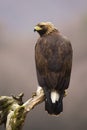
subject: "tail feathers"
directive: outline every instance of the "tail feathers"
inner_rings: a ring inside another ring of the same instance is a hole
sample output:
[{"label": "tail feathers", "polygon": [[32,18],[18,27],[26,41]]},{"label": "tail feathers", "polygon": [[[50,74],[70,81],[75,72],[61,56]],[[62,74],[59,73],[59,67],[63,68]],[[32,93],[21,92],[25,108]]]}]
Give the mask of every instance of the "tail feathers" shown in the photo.
[{"label": "tail feathers", "polygon": [[50,91],[45,87],[44,86],[45,98],[46,96],[45,103],[45,110],[50,114],[58,115],[59,114],[63,111],[63,95],[60,95],[56,90],[54,91]]},{"label": "tail feathers", "polygon": [[60,99],[54,103],[50,102],[50,104],[47,99],[45,102],[45,110],[48,111],[49,114],[53,114],[56,115],[60,114],[63,110],[63,103],[62,99]]}]

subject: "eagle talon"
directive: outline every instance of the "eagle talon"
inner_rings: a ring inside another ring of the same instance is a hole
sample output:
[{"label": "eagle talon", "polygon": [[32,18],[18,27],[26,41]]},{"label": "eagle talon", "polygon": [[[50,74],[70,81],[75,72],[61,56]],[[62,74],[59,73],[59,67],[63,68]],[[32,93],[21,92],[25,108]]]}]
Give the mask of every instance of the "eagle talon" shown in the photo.
[{"label": "eagle talon", "polygon": [[32,94],[32,98],[36,96],[36,92],[33,92]]},{"label": "eagle talon", "polygon": [[66,89],[64,92],[64,97],[66,97],[68,93]]}]

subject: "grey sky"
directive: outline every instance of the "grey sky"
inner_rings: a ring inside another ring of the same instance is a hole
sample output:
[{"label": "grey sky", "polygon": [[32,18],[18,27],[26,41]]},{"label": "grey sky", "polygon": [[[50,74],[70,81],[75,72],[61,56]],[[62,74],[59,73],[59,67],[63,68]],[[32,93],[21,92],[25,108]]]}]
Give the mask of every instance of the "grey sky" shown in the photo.
[{"label": "grey sky", "polygon": [[73,20],[78,17],[83,13],[87,11],[86,4],[87,6],[87,0],[0,0],[0,21],[7,25],[8,28],[12,30],[23,31],[28,29],[32,30],[33,26],[37,23],[41,21],[50,21],[54,23],[59,25],[71,22]]}]

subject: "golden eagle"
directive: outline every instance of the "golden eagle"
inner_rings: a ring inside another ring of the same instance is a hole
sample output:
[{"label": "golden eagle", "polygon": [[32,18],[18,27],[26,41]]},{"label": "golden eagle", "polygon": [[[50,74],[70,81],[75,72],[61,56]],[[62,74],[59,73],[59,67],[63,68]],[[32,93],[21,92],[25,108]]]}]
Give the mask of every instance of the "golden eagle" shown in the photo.
[{"label": "golden eagle", "polygon": [[51,22],[41,22],[34,27],[34,31],[36,31],[39,33],[40,37],[37,41],[35,48],[35,56],[36,66],[37,76],[39,84],[43,89],[45,94],[45,110],[48,111],[49,114],[53,114],[57,115],[61,113],[63,110],[63,98],[65,94],[65,90],[69,87],[70,78],[72,65],[72,47],[70,41],[59,32]]}]

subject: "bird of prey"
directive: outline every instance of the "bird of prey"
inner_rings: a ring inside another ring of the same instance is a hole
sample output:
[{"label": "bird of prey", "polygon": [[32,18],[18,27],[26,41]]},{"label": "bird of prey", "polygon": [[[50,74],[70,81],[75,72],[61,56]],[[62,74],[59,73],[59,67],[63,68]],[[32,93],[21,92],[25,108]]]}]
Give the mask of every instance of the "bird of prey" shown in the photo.
[{"label": "bird of prey", "polygon": [[40,86],[43,88],[45,95],[45,110],[50,114],[58,115],[59,114],[63,111],[63,98],[65,94],[65,90],[69,87],[70,78],[72,65],[72,47],[70,41],[58,31],[58,29],[50,22],[41,22],[34,27],[34,31],[36,31],[38,32],[40,36],[36,43],[35,48],[35,57],[36,67],[37,77],[39,85]]}]

